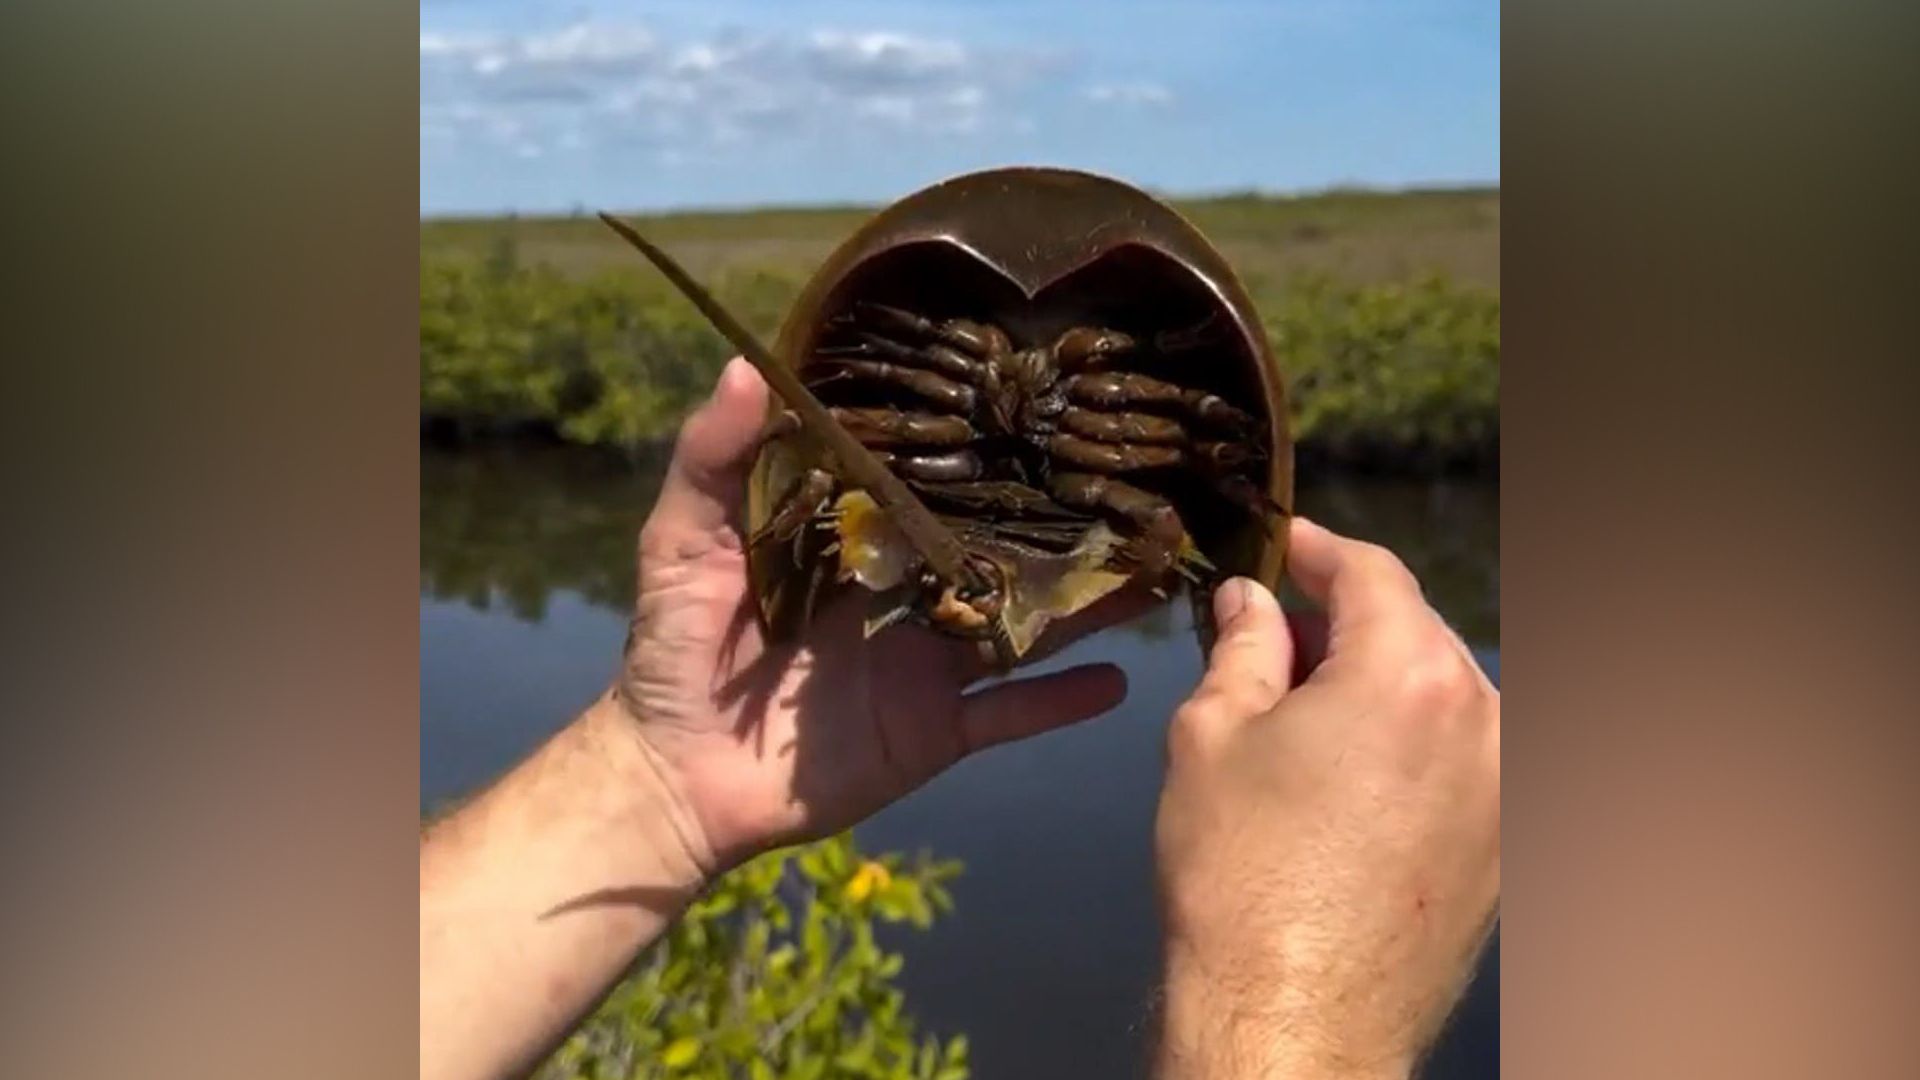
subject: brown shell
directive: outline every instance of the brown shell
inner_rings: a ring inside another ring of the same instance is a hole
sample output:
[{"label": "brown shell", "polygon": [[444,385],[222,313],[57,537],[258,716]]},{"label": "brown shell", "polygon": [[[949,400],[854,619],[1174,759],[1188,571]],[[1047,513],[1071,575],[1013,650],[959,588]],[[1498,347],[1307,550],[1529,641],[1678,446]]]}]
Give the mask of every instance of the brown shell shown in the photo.
[{"label": "brown shell", "polygon": [[[883,300],[936,317],[956,315],[988,319],[1035,338],[1079,322],[1127,327],[1149,309],[1169,327],[1208,313],[1226,317],[1226,344],[1202,355],[1226,362],[1179,375],[1186,385],[1202,385],[1266,420],[1271,451],[1266,490],[1277,505],[1292,513],[1293,463],[1284,380],[1249,295],[1227,262],[1196,228],[1163,202],[1128,184],[1089,173],[1055,168],[1011,167],[961,175],[913,193],[880,211],[828,257],[800,293],[781,328],[773,351],[781,362],[803,371],[826,319],[858,298]],[[1254,521],[1190,523],[1198,545],[1223,572],[1250,576],[1276,589],[1285,569],[1285,519],[1277,516],[1264,528]],[[776,443],[757,460],[749,493],[748,528],[757,529],[802,461]],[[776,550],[756,557],[750,570],[764,619],[779,633],[792,629],[794,615],[779,586],[794,567]],[[1210,619],[1196,618],[1204,639],[1209,636]]]}]

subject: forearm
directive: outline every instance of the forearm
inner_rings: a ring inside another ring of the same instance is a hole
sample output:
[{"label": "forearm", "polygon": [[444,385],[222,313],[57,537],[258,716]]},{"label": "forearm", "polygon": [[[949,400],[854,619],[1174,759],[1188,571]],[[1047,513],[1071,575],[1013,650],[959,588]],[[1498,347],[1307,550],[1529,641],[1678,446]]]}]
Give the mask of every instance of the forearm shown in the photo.
[{"label": "forearm", "polygon": [[1412,1070],[1409,1062],[1357,1060],[1334,1052],[1313,1030],[1311,1002],[1289,1001],[1285,980],[1244,971],[1237,962],[1212,962],[1177,941],[1170,943],[1154,1058],[1155,1080],[1405,1080]]},{"label": "forearm", "polygon": [[697,835],[626,715],[603,698],[496,785],[427,831],[421,849],[421,1044],[423,1076],[459,1079],[504,1075],[531,1066],[600,997],[643,947],[656,938],[699,890],[711,861],[698,847]]}]

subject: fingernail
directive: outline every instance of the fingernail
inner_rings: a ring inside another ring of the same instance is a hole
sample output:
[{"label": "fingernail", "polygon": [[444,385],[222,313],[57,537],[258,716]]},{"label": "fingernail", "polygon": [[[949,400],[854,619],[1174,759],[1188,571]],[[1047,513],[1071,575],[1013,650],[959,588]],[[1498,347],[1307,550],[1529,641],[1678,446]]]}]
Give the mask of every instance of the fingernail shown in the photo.
[{"label": "fingernail", "polygon": [[1240,578],[1234,578],[1226,582],[1216,591],[1214,599],[1214,611],[1216,623],[1222,627],[1229,625],[1244,611],[1249,600],[1249,582]]}]

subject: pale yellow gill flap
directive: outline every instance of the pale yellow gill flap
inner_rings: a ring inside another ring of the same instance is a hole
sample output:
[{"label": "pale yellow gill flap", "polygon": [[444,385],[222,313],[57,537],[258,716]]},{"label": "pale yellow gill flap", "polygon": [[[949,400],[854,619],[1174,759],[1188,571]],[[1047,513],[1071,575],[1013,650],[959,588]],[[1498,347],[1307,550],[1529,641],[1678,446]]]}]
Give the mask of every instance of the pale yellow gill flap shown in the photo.
[{"label": "pale yellow gill flap", "polygon": [[1105,569],[1120,541],[1107,525],[1095,524],[1068,558],[1017,560],[1009,579],[1012,584],[1002,616],[1008,640],[1016,656],[1025,654],[1053,620],[1072,615],[1125,585],[1130,576]]},{"label": "pale yellow gill flap", "polygon": [[906,581],[914,561],[914,552],[870,495],[860,489],[845,492],[835,503],[836,529],[839,539],[840,581],[854,581],[871,590],[881,592],[895,588]]}]

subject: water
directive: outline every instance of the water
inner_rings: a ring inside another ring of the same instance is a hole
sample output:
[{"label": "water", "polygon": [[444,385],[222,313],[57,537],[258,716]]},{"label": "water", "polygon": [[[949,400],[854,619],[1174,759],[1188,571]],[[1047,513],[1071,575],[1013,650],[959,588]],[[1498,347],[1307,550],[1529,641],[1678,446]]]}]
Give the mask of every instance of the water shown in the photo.
[{"label": "water", "polygon": [[[932,850],[965,861],[965,873],[954,885],[957,910],[929,932],[902,934],[894,943],[908,954],[900,983],[925,1030],[970,1035],[978,1077],[1139,1076],[1159,959],[1150,844],[1166,717],[1195,683],[1202,665],[1183,605],[1076,644],[1040,669],[1099,659],[1121,664],[1130,678],[1130,698],[1111,715],[973,758],[861,826],[855,834],[868,849]],[[607,684],[624,637],[633,576],[633,539],[658,487],[657,461],[630,471],[564,451],[427,454],[422,458],[421,803],[428,808],[495,777],[573,715]],[[1498,491],[1494,484],[1370,482],[1302,489],[1300,510],[1343,532],[1387,544],[1415,569],[1435,606],[1463,633],[1495,680],[1499,675]],[[1498,985],[1496,948],[1425,1073],[1432,1078],[1497,1075]]]}]

